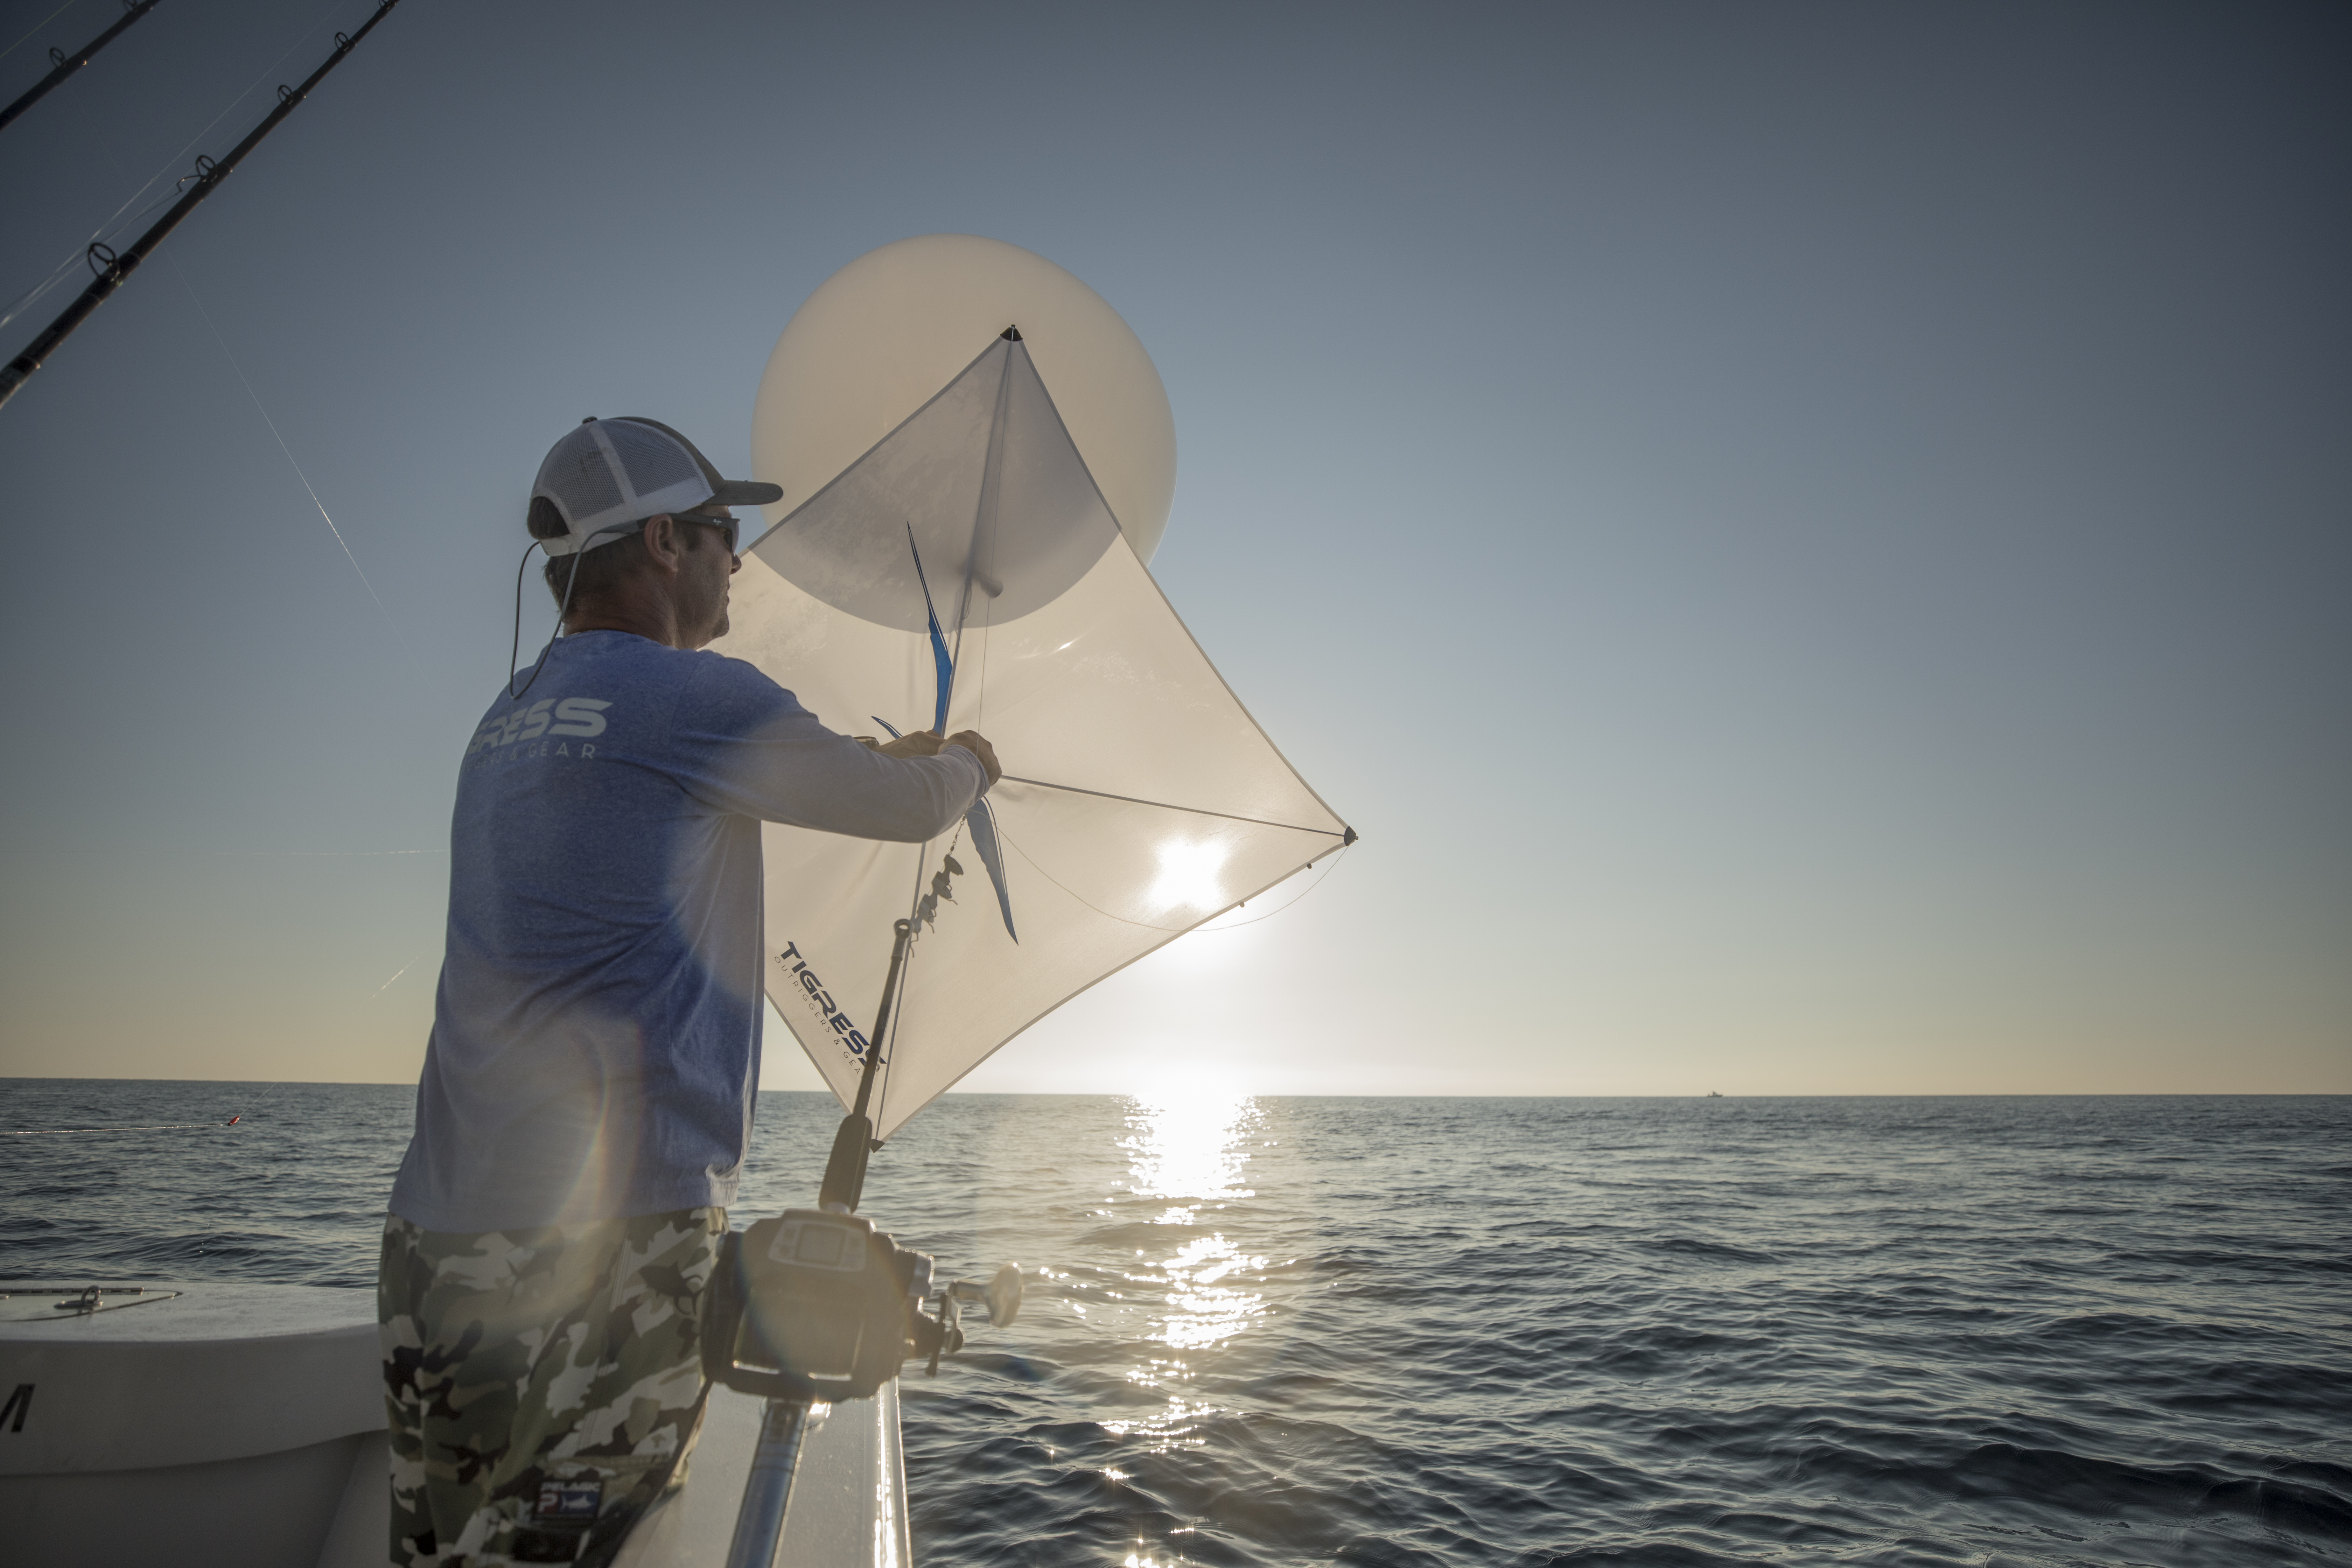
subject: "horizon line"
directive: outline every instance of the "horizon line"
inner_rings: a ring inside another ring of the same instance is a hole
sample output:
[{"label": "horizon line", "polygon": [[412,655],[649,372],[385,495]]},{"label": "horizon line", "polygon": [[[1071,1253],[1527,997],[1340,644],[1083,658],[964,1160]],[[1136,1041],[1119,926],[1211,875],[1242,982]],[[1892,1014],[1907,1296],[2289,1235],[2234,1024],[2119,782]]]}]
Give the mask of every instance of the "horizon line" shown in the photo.
[{"label": "horizon line", "polygon": [[[1552,1091],[1430,1092],[1367,1090],[1290,1091],[1241,1090],[1240,1098],[1276,1100],[1351,1099],[1416,1100],[1725,1100],[2064,1099],[2352,1098],[2352,1089],[2216,1090],[1990,1090],[1962,1091],[1772,1092],[1678,1091],[1645,1093],[1582,1093]],[[121,1076],[82,1077],[0,1074],[0,1083],[173,1084],[275,1087],[355,1087],[415,1089],[414,1080],[181,1079]],[[940,1098],[1141,1098],[1150,1090],[950,1090]],[[756,1094],[801,1094],[836,1099],[827,1089],[760,1089]]]}]

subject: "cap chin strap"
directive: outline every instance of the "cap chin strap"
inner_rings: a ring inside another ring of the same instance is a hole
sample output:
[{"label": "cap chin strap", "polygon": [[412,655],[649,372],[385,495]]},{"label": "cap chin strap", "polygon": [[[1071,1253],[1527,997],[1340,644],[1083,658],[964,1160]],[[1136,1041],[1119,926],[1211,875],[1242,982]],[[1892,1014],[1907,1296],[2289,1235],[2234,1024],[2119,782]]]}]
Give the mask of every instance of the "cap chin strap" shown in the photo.
[{"label": "cap chin strap", "polygon": [[569,552],[572,561],[554,627],[535,663],[531,673],[519,691],[513,684],[519,659],[520,614],[523,575],[532,551],[541,549],[551,542],[535,539],[526,549],[519,564],[516,585],[513,635],[510,644],[510,664],[507,688],[509,700],[518,700],[528,692],[544,668],[554,642],[561,637],[576,582],[580,559],[602,534],[625,534],[643,528],[648,518],[599,528],[579,541]]}]

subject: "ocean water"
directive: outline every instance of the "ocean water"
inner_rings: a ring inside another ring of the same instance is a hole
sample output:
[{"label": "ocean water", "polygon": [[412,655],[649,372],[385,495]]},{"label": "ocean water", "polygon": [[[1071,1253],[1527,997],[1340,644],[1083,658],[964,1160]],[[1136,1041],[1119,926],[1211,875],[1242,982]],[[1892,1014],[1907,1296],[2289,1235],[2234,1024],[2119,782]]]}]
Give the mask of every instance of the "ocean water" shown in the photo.
[{"label": "ocean water", "polygon": [[[905,1390],[916,1559],[927,1568],[965,1564],[2231,1564],[2352,1563],[2352,1099],[1254,1100],[1206,1092],[1190,1099],[950,1097],[876,1155],[864,1212],[969,1276],[1016,1258],[1032,1276],[1024,1315]],[[382,1201],[406,1133],[410,1091],[394,1087],[0,1081],[0,1130],[189,1121],[244,1114],[239,1127],[0,1139],[0,1273],[129,1280],[222,1278],[367,1285]],[[766,1095],[740,1220],[813,1195],[836,1110],[819,1095]]]}]

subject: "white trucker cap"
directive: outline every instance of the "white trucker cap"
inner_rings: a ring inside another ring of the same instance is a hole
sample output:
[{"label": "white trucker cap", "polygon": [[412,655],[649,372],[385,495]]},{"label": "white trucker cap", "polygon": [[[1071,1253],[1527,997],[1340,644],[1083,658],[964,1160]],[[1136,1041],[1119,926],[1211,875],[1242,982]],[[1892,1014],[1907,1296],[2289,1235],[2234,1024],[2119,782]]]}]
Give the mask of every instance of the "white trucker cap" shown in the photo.
[{"label": "white trucker cap", "polygon": [[532,500],[545,499],[556,508],[568,531],[542,542],[548,556],[563,556],[618,541],[650,516],[683,511],[710,501],[730,506],[775,502],[782,498],[780,485],[724,479],[686,437],[651,418],[631,416],[608,419],[589,418],[562,437],[546,455],[534,483]]}]

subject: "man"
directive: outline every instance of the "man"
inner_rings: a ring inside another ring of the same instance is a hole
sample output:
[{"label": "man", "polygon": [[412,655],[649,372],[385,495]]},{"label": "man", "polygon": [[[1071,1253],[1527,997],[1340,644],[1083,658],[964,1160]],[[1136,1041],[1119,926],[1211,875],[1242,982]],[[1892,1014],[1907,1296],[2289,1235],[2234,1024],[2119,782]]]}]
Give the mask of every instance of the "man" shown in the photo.
[{"label": "man", "polygon": [[649,419],[588,420],[556,443],[541,468],[528,515],[564,626],[519,691],[495,701],[465,749],[454,815],[447,944],[413,1136],[388,1207],[378,1296],[392,1436],[392,1557],[396,1563],[608,1563],[646,1508],[681,1479],[703,1410],[697,1331],[703,1292],[737,1188],[758,1080],[761,1009],[761,820],[897,842],[946,832],[999,774],[989,743],[976,733],[917,735],[875,749],[829,731],[751,665],[698,650],[724,633],[740,528],[729,507],[781,499],[777,486],[724,479],[684,437]]}]

